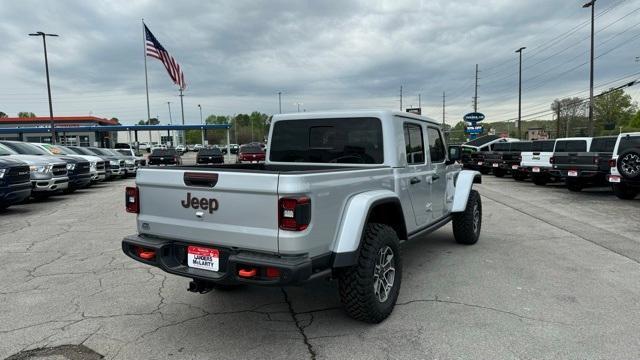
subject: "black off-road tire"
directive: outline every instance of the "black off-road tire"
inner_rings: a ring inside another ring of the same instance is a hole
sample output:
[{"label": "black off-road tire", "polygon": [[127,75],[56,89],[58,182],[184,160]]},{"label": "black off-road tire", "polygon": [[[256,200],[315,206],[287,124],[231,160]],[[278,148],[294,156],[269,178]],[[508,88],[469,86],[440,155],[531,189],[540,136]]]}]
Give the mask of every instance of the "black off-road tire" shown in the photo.
[{"label": "black off-road tire", "polygon": [[640,148],[632,148],[627,150],[626,150],[619,155],[617,161],[617,169],[621,177],[631,180],[640,179]]},{"label": "black off-road tire", "polygon": [[[339,272],[338,276],[339,284],[339,292],[342,303],[348,315],[354,319],[369,323],[379,323],[388,317],[393,310],[398,296],[402,278],[402,263],[400,253],[398,236],[390,226],[383,224],[371,223],[366,226],[362,244],[356,264]],[[393,278],[391,287],[384,302],[374,291],[378,259],[382,259],[380,251],[391,249],[393,272]]]},{"label": "black off-road tire", "polygon": [[494,176],[498,177],[499,178],[503,178],[505,176],[506,172],[504,170],[500,169],[494,169],[493,172]]},{"label": "black off-road tire", "polygon": [[535,185],[541,186],[545,186],[548,183],[549,179],[547,176],[543,175],[532,175],[532,179]]},{"label": "black off-road tire", "polygon": [[566,185],[568,190],[572,192],[580,192],[584,188],[584,184],[581,182],[577,180],[572,180],[568,179],[564,181]]},{"label": "black off-road tire", "polygon": [[454,237],[457,243],[467,245],[474,245],[478,240],[481,232],[482,214],[482,207],[480,195],[476,190],[471,190],[468,198],[466,207],[464,211],[460,213],[454,213],[453,216],[452,222]]},{"label": "black off-road tire", "polygon": [[619,183],[621,184],[612,184],[613,191],[616,196],[620,199],[625,200],[632,200],[637,196],[640,191],[640,190],[632,188],[623,183]]}]

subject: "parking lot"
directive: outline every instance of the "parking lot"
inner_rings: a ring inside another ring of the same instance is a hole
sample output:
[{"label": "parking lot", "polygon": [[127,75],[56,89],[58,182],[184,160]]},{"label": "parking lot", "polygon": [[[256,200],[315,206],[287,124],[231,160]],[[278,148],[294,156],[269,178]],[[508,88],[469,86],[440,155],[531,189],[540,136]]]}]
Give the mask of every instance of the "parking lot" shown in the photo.
[{"label": "parking lot", "polygon": [[627,359],[640,357],[640,236],[640,200],[619,201],[605,188],[574,193],[552,185],[542,187],[484,175],[484,184],[477,186],[483,196],[484,215],[481,239],[477,245],[468,247],[454,243],[449,225],[425,238],[404,244],[404,276],[398,304],[390,318],[378,325],[368,325],[348,318],[340,308],[335,284],[323,281],[301,287],[279,288],[248,288],[202,295],[186,292],[188,279],[167,274],[126,257],[119,248],[122,237],[135,232],[135,215],[124,212],[124,187],[133,183],[133,179],[105,183],[68,195],[14,207],[0,215],[0,358],[26,358],[39,355],[55,358],[159,359],[306,358],[588,358]]}]

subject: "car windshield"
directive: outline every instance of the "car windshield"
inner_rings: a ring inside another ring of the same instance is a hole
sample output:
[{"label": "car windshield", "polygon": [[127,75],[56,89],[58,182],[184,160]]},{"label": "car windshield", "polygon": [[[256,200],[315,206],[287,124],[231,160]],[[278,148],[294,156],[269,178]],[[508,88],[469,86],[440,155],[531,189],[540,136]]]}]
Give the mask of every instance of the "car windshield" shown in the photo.
[{"label": "car windshield", "polygon": [[277,162],[335,163],[378,164],[383,163],[383,142],[381,121],[376,118],[329,118],[331,119],[287,120],[275,122],[272,135],[270,154],[270,161]]},{"label": "car windshield", "polygon": [[8,148],[4,147],[5,146],[0,145],[0,156],[2,156],[15,155],[16,153]]},{"label": "car windshield", "polygon": [[88,148],[86,149],[96,155],[108,156],[112,156],[114,155],[108,152],[104,150],[106,149],[94,148]]},{"label": "car windshield", "polygon": [[82,155],[86,155],[95,156],[96,154],[90,151],[85,148],[79,147],[71,146],[66,148],[77,154]]},{"label": "car windshield", "polygon": [[116,149],[115,151],[122,155],[129,156],[131,156],[131,154],[130,150]]},{"label": "car windshield", "polygon": [[2,142],[2,144],[11,149],[15,151],[16,153],[26,155],[51,155],[44,150],[34,145],[28,143],[16,142]]}]

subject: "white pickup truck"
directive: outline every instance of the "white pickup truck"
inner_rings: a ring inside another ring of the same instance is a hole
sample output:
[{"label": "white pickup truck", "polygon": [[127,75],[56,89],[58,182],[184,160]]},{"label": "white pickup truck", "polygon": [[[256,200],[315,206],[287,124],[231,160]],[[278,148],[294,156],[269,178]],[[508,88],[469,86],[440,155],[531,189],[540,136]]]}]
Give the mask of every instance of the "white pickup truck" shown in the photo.
[{"label": "white pickup truck", "polygon": [[585,152],[589,149],[592,139],[589,137],[577,137],[573,138],[560,138],[553,140],[543,140],[533,141],[532,146],[532,151],[521,152],[521,164],[518,170],[521,177],[525,177],[530,176],[535,184],[543,186],[550,182],[556,182],[562,180],[562,175],[561,171],[554,169],[551,161],[555,152]]},{"label": "white pickup truck", "polygon": [[137,172],[136,187],[126,188],[126,210],[137,214],[137,234],[123,238],[122,247],[125,254],[136,260],[191,279],[190,290],[200,292],[246,284],[281,286],[322,278],[337,278],[341,300],[348,314],[354,318],[371,323],[381,322],[391,313],[399,293],[402,276],[402,258],[399,246],[401,241],[422,237],[452,221],[455,240],[462,244],[475,244],[479,238],[481,226],[481,198],[471,185],[481,182],[480,173],[461,169],[455,162],[460,159],[460,147],[447,148],[439,123],[428,118],[408,113],[386,111],[344,111],[275,115],[271,125],[265,163],[142,168]]}]

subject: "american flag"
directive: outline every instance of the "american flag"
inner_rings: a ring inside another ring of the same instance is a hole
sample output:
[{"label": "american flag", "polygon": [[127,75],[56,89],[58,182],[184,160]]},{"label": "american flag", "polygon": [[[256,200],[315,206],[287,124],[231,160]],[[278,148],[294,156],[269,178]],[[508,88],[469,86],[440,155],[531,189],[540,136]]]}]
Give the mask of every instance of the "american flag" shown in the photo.
[{"label": "american flag", "polygon": [[170,77],[177,86],[182,90],[186,89],[186,84],[183,73],[179,64],[175,60],[159,42],[145,24],[144,26],[146,43],[146,55],[153,57],[161,61],[164,65]]}]

